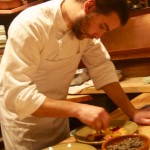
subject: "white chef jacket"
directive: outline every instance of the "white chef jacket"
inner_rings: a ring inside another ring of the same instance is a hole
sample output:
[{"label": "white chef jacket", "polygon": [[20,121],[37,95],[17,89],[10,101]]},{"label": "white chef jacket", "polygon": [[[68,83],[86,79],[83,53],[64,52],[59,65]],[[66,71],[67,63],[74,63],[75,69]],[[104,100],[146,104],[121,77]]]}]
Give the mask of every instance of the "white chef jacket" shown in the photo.
[{"label": "white chef jacket", "polygon": [[100,40],[90,39],[78,40],[74,35],[67,27],[62,17],[60,9],[61,0],[52,0],[54,1],[49,1],[36,6],[31,7],[25,10],[16,17],[10,26],[8,34],[9,38],[8,38],[1,64],[0,73],[1,71],[0,82],[0,108],[1,126],[4,140],[6,144],[6,150],[39,150],[42,148],[56,144],[68,136],[69,131],[68,118],[43,118],[31,116],[32,113],[36,111],[47,97],[54,99],[65,99],[67,95],[69,86],[74,76],[76,70],[81,58],[89,70],[90,77],[93,79],[94,84],[97,89],[109,83],[119,81],[115,73],[115,68],[111,61],[108,53]]}]

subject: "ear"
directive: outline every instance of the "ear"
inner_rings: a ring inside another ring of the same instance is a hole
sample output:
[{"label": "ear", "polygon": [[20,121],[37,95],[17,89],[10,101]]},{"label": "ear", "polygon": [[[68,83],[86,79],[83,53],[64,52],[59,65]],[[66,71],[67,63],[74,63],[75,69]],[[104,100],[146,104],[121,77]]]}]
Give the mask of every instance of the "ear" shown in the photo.
[{"label": "ear", "polygon": [[88,14],[94,12],[95,12],[95,0],[86,0],[84,4],[84,10],[86,14]]}]

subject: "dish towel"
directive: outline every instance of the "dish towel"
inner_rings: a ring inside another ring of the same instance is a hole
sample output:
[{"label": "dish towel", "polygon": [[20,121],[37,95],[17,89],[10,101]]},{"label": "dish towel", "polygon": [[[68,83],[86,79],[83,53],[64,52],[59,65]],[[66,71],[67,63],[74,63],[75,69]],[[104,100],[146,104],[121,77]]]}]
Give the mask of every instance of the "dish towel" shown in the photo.
[{"label": "dish towel", "polygon": [[94,86],[93,81],[91,80],[89,80],[83,83],[84,84],[74,86],[70,86],[69,89],[68,94],[77,94],[84,89],[88,87],[90,87]]}]

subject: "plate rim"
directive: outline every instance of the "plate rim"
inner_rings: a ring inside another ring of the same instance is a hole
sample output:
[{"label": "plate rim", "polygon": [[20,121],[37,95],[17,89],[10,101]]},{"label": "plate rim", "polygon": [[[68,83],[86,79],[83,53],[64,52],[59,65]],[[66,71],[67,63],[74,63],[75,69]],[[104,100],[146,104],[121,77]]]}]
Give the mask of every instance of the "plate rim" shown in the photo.
[{"label": "plate rim", "polygon": [[[68,144],[71,144],[71,145],[82,145],[82,146],[84,145],[85,146],[89,148],[92,148],[90,150],[96,150],[96,148],[92,146],[85,143],[78,143],[78,142],[60,143],[60,144],[55,145],[48,148],[52,148],[52,150],[53,150],[53,148],[59,147],[58,146],[68,145]],[[55,150],[55,149],[54,150]]]},{"label": "plate rim", "polygon": [[[104,143],[106,140],[96,141],[93,142],[87,141],[82,140],[77,138],[77,135],[76,137],[75,133],[84,127],[90,127],[86,125],[82,125],[81,127],[74,129],[74,133],[73,131],[72,134],[75,138],[76,140],[77,141],[84,144],[97,145]],[[135,121],[128,120],[115,119],[111,120],[111,122],[115,121],[113,122],[117,121],[128,122],[134,123],[136,125],[136,129],[133,133],[129,133],[131,134],[135,133],[137,131],[138,127],[137,123],[133,122]]]}]

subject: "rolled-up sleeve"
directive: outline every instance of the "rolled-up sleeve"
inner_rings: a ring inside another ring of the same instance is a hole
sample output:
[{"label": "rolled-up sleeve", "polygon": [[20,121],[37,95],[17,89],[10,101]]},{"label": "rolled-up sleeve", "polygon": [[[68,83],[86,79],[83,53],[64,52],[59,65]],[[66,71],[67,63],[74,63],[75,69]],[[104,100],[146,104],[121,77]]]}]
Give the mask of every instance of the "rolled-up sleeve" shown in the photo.
[{"label": "rolled-up sleeve", "polygon": [[99,89],[104,86],[110,83],[117,82],[118,82],[118,78],[115,71],[115,67],[111,60],[110,61],[110,56],[106,49],[100,40],[95,40],[97,39],[93,40],[94,41],[89,40],[86,51],[85,52],[82,59],[84,63],[87,67],[89,70],[89,74],[91,78],[92,79],[96,89]]}]

